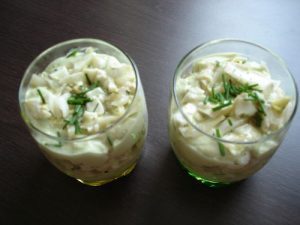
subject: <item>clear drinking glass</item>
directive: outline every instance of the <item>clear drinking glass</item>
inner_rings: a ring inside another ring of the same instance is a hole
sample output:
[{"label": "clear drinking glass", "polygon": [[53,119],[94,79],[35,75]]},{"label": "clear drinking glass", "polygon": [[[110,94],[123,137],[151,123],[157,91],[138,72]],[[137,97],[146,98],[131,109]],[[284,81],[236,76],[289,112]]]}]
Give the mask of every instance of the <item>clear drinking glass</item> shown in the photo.
[{"label": "clear drinking glass", "polygon": [[[48,49],[39,55],[28,67],[23,77],[19,90],[19,101],[21,114],[32,136],[39,146],[42,152],[51,163],[62,172],[72,177],[85,184],[93,186],[97,186],[101,185],[128,174],[133,170],[141,154],[142,148],[146,137],[148,125],[148,116],[143,89],[138,70],[133,60],[123,51],[113,45],[101,40],[91,39],[76,39],[60,43]],[[52,61],[64,55],[73,48],[93,47],[98,52],[116,57],[121,63],[125,63],[132,66],[135,75],[136,85],[136,91],[132,102],[125,112],[114,124],[98,133],[70,139],[50,135],[44,132],[31,121],[24,106],[25,94],[33,74],[41,73]],[[88,150],[93,148],[93,151]]]},{"label": "clear drinking glass", "polygon": [[[281,58],[269,50],[256,44],[240,40],[221,39],[205,43],[195,48],[185,55],[178,65],[175,72],[171,89],[169,109],[169,137],[174,152],[180,163],[187,171],[192,176],[206,185],[212,187],[218,187],[242,180],[252,175],[264,166],[276,151],[281,143],[289,127],[296,112],[298,97],[298,91],[294,80],[286,65]],[[234,52],[246,56],[248,59],[259,62],[263,61],[267,64],[273,79],[281,81],[281,87],[292,100],[293,109],[289,118],[283,127],[275,132],[269,134],[256,141],[248,142],[235,142],[222,139],[212,135],[200,129],[197,125],[192,123],[182,109],[180,100],[177,95],[177,82],[178,78],[191,71],[192,64],[198,59],[212,54]],[[241,166],[227,160],[216,161],[213,154],[210,155],[210,150],[212,146],[217,146],[221,144],[227,148],[243,149],[250,159],[248,164]],[[187,128],[196,133],[196,137],[184,137],[178,130],[174,121],[174,117],[176,113],[180,114],[182,119],[187,122]]]}]

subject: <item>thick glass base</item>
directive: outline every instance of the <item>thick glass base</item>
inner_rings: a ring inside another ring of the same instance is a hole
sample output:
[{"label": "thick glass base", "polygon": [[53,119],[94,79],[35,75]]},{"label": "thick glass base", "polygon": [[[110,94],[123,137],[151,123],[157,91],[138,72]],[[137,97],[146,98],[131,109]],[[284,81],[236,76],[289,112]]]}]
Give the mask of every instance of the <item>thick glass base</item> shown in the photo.
[{"label": "thick glass base", "polygon": [[216,181],[209,180],[205,178],[200,175],[199,175],[190,169],[185,166],[180,162],[181,166],[186,170],[189,175],[193,177],[197,180],[201,182],[203,185],[214,188],[218,188],[225,187],[231,184],[231,183],[218,182]]},{"label": "thick glass base", "polygon": [[75,179],[78,181],[86,185],[93,186],[100,186],[105,184],[122,177],[127,175],[132,172],[136,165],[136,163],[135,163],[132,165],[121,174],[120,175],[115,177],[116,178],[102,180],[96,181],[86,181],[79,179]]}]

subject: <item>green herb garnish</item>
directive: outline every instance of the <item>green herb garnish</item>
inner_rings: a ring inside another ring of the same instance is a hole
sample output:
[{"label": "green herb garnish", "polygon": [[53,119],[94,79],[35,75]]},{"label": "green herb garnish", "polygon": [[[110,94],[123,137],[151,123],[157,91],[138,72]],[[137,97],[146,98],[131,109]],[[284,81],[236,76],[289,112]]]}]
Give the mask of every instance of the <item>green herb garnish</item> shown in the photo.
[{"label": "green herb garnish", "polygon": [[[46,146],[58,147],[62,147],[62,142],[59,140],[57,144],[55,144],[45,143]],[[57,137],[61,138],[59,137],[61,137],[60,132],[57,132]]]},{"label": "green herb garnish", "polygon": [[252,118],[254,122],[255,125],[259,127],[261,126],[263,120],[263,116],[259,113],[257,112]]},{"label": "green herb garnish", "polygon": [[99,104],[98,102],[93,110],[93,112],[95,112],[99,105]]},{"label": "green herb garnish", "polygon": [[132,133],[130,134],[133,140],[136,140],[137,138],[137,137],[135,133]]},{"label": "green herb garnish", "polygon": [[228,118],[227,120],[229,125],[232,126],[233,126],[232,121]]},{"label": "green herb garnish", "polygon": [[98,83],[93,83],[88,89],[80,93],[77,93],[70,96],[67,101],[69,103],[67,104],[73,105],[75,106],[74,111],[70,119],[69,120],[65,120],[65,125],[64,123],[63,129],[64,129],[69,125],[73,125],[75,128],[75,134],[77,134],[81,133],[80,123],[79,121],[82,117],[84,113],[85,109],[86,103],[93,101],[92,100],[86,96],[85,97],[86,93],[94,89],[98,86]]},{"label": "green herb garnish", "polygon": [[264,115],[265,117],[266,115],[266,113],[264,109],[264,100],[263,100],[257,95],[258,94],[254,92],[252,93],[248,93],[248,98],[244,100],[246,100],[251,101],[255,103],[257,108],[257,112],[253,117],[254,122],[256,126],[260,127],[262,123]]},{"label": "green herb garnish", "polygon": [[73,113],[71,118],[69,120],[65,120],[65,124],[63,128],[63,129],[67,127],[69,125],[74,125],[75,127],[75,134],[77,134],[81,133],[81,129],[79,123],[79,118],[80,120],[84,113],[85,108],[84,110],[84,107],[86,106],[82,105],[76,105]]},{"label": "green herb garnish", "polygon": [[221,92],[216,92],[214,87],[213,86],[210,92],[211,94],[206,97],[202,103],[207,104],[208,101],[217,105],[211,110],[216,111],[217,111],[231,105],[234,98],[243,93],[247,93],[249,98],[245,99],[246,100],[250,100],[256,103],[256,105],[259,115],[259,119],[255,119],[261,123],[255,123],[257,124],[261,124],[262,119],[263,121],[263,116],[265,116],[266,115],[264,109],[264,102],[257,94],[257,92],[262,92],[262,90],[258,89],[258,84],[243,84],[237,85],[233,83],[230,79],[228,80],[227,81],[224,74],[222,74],[223,91]]},{"label": "green herb garnish", "polygon": [[78,50],[79,49],[75,48],[73,49],[72,49],[67,53],[66,58],[67,58],[71,57],[76,56],[77,52],[78,54]]},{"label": "green herb garnish", "polygon": [[[225,156],[225,146],[222,144],[224,143],[218,142],[219,149],[221,156]],[[221,135],[221,133],[218,127],[216,130],[216,136],[219,138],[223,137]]]},{"label": "green herb garnish", "polygon": [[85,75],[88,85],[92,85],[92,83],[87,74],[85,72],[84,76]]},{"label": "green herb garnish", "polygon": [[206,96],[203,102],[205,106],[207,104],[208,100],[208,98],[210,97]]},{"label": "green herb garnish", "polygon": [[232,104],[230,100],[229,102],[225,103],[222,102],[219,106],[212,108],[213,111],[217,111]]},{"label": "green herb garnish", "polygon": [[211,97],[214,98],[215,98],[215,92],[214,87],[213,85],[211,92]]},{"label": "green herb garnish", "polygon": [[45,146],[54,147],[62,147],[62,145],[58,144],[60,143],[56,144],[45,143]]},{"label": "green herb garnish", "polygon": [[108,136],[107,135],[107,140],[110,146],[113,147],[113,143],[112,139]]},{"label": "green herb garnish", "polygon": [[83,95],[92,90],[102,85],[100,83],[98,80],[96,83],[92,83],[86,90],[79,94]]},{"label": "green herb garnish", "polygon": [[45,99],[42,94],[42,92],[38,89],[37,88],[37,92],[41,99],[43,104],[47,103],[46,102]]},{"label": "green herb garnish", "polygon": [[67,104],[74,105],[85,105],[87,103],[92,101],[91,99],[87,97],[82,95],[83,94],[76,94],[71,96],[70,96],[67,101],[69,103]]},{"label": "green herb garnish", "polygon": [[257,109],[259,113],[265,116],[266,114],[263,106],[264,104],[264,100],[263,100],[257,95],[258,94],[254,92],[252,93],[248,93],[248,97],[250,97],[244,100],[247,100],[252,101],[256,103],[257,105]]}]

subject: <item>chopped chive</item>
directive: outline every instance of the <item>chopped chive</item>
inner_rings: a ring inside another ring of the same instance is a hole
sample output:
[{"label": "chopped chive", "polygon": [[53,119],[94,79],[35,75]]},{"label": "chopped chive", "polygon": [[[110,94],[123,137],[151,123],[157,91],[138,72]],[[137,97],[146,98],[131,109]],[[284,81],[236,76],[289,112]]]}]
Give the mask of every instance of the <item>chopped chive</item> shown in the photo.
[{"label": "chopped chive", "polygon": [[37,89],[38,95],[39,95],[41,99],[43,104],[47,103],[46,102],[45,99],[42,94],[40,90],[41,89]]},{"label": "chopped chive", "polygon": [[[45,146],[59,147],[62,147],[62,142],[60,141],[59,140],[57,144],[55,144],[45,143]],[[57,137],[61,137],[60,132],[57,132]]]},{"label": "chopped chive", "polygon": [[225,79],[225,75],[223,74],[222,73],[222,78],[224,89],[225,91],[225,85],[226,87],[227,83]]},{"label": "chopped chive", "polygon": [[207,96],[206,96],[203,102],[204,104],[205,105],[206,105],[209,97]]},{"label": "chopped chive", "polygon": [[92,83],[87,74],[85,72],[84,76],[85,75],[88,85],[92,85]]},{"label": "chopped chive", "polygon": [[259,115],[260,113],[260,118],[257,120],[260,121],[254,124],[261,124],[262,120],[263,120],[263,116],[265,116],[266,115],[263,104],[264,104],[264,100],[263,100],[258,96],[256,92],[252,92],[254,93],[248,93],[248,97],[250,97],[245,100],[252,101],[257,104],[257,108]]},{"label": "chopped chive", "polygon": [[99,105],[99,103],[97,103],[97,104],[93,110],[93,112],[95,112]]},{"label": "chopped chive", "polygon": [[69,123],[70,121],[65,119],[64,121],[65,123],[62,129],[65,129]]},{"label": "chopped chive", "polygon": [[220,93],[216,93],[218,94],[215,94],[217,99],[221,102],[224,102],[225,100],[224,96]]},{"label": "chopped chive", "polygon": [[228,106],[231,105],[231,102],[226,102],[228,103],[224,103],[216,107],[212,108],[213,111],[217,111],[222,109],[223,108]]},{"label": "chopped chive", "polygon": [[212,93],[212,97],[215,98],[215,91],[213,86],[211,92]]},{"label": "chopped chive", "polygon": [[255,92],[253,93],[248,93],[248,97],[250,97],[244,100],[251,101],[252,101],[257,104],[257,110],[258,112],[253,116],[254,124],[259,127],[261,126],[263,120],[263,116],[265,116],[266,115],[263,104],[264,104],[264,100],[262,100]]},{"label": "chopped chive", "polygon": [[248,88],[253,88],[258,86],[258,84],[253,84],[248,86],[250,87]]},{"label": "chopped chive", "polygon": [[[57,147],[62,147],[62,142],[59,140],[56,146]],[[57,132],[57,137],[60,138],[61,136],[60,132]]]},{"label": "chopped chive", "polygon": [[221,133],[219,128],[217,128],[216,131],[216,136],[219,138],[221,138]]},{"label": "chopped chive", "polygon": [[230,96],[229,98],[230,94],[230,89],[228,84],[226,84],[225,89],[225,99],[230,99]]},{"label": "chopped chive", "polygon": [[229,99],[229,95],[230,91],[229,87],[230,87],[228,83],[227,81],[226,83],[225,76],[226,75],[222,74],[222,78],[224,91],[225,99]]},{"label": "chopped chive", "polygon": [[45,146],[54,147],[61,147],[63,146],[59,143],[57,144],[45,143],[44,143]]},{"label": "chopped chive", "polygon": [[[218,142],[219,149],[221,156],[225,156],[225,146],[222,144],[224,143]],[[221,138],[221,133],[218,127],[216,130],[216,136],[219,138]]]},{"label": "chopped chive", "polygon": [[66,58],[67,58],[71,57],[76,56],[77,52],[78,54],[78,50],[79,49],[75,48],[73,49],[72,49],[67,53]]},{"label": "chopped chive", "polygon": [[132,133],[130,134],[133,139],[134,140],[138,139],[137,138],[136,134],[134,133]]},{"label": "chopped chive", "polygon": [[[73,105],[74,105],[74,113],[73,113],[71,118],[67,120],[65,120],[65,125],[64,123],[63,129],[64,129],[69,125],[73,125],[75,128],[75,134],[77,134],[81,133],[81,129],[79,121],[83,115],[85,110],[85,107],[86,103],[90,102],[93,100],[84,95],[88,92],[94,89],[99,86],[99,82],[95,82],[97,83],[91,83],[91,85],[86,89],[88,90],[83,91],[80,93],[74,94],[69,97],[67,101],[68,104]],[[89,83],[90,81],[87,75],[88,74],[85,74],[88,82]],[[94,110],[94,111],[97,109],[98,105],[97,103],[97,105]]]},{"label": "chopped chive", "polygon": [[233,83],[230,79],[226,80],[225,75],[226,74],[222,74],[223,90],[222,92],[216,92],[214,87],[211,88],[210,95],[206,95],[208,96],[204,99],[204,105],[208,101],[214,104],[216,104],[216,107],[212,108],[213,111],[217,111],[225,107],[229,106],[234,98],[235,98],[242,93],[247,93],[248,97],[245,101],[252,101],[256,103],[256,107],[259,113],[262,115],[260,119],[263,120],[263,116],[267,115],[266,114],[264,108],[264,102],[257,94],[257,92],[261,92],[263,91],[258,88],[258,84],[243,84],[237,85]]},{"label": "chopped chive", "polygon": [[262,123],[263,119],[262,113],[261,115],[258,111],[258,113],[256,113],[253,117],[254,122],[256,126],[260,127]]},{"label": "chopped chive", "polygon": [[90,91],[91,91],[96,88],[100,86],[100,84],[98,80],[96,83],[93,83],[89,86],[90,87],[81,93],[77,94],[79,96],[83,96]]},{"label": "chopped chive", "polygon": [[209,96],[208,99],[208,101],[216,104],[220,102],[219,101],[211,96]]},{"label": "chopped chive", "polygon": [[74,111],[75,113],[79,113],[81,111],[82,105],[75,105]]},{"label": "chopped chive", "polygon": [[84,107],[81,105],[76,105],[74,111],[74,113],[73,113],[71,118],[69,120],[65,120],[65,123],[63,127],[64,130],[67,126],[68,125],[74,125],[75,127],[75,134],[77,134],[81,133],[81,129],[79,123],[79,119],[83,116],[84,112]]},{"label": "chopped chive", "polygon": [[266,115],[263,105],[264,102],[260,99],[258,101],[259,108],[258,106],[258,111],[264,115],[265,116]]},{"label": "chopped chive", "polygon": [[233,125],[231,120],[230,119],[229,117],[227,120],[229,125],[232,126]]},{"label": "chopped chive", "polygon": [[74,96],[70,96],[67,101],[69,103],[67,104],[74,105],[85,105],[87,103],[93,101],[90,98],[82,96],[72,95]]},{"label": "chopped chive", "polygon": [[220,153],[222,156],[225,156],[225,148],[223,144],[219,142],[218,144]]},{"label": "chopped chive", "polygon": [[107,136],[107,140],[110,146],[113,147],[113,142],[109,136]]},{"label": "chopped chive", "polygon": [[75,128],[75,134],[80,134],[81,132],[81,128],[79,124],[79,122],[77,119],[74,124]]}]

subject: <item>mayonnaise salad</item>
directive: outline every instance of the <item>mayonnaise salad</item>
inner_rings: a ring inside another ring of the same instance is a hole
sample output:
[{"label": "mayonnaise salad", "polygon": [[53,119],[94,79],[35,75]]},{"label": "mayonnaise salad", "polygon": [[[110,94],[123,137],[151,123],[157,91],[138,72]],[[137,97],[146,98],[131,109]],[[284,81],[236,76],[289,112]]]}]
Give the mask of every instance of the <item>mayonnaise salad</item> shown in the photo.
[{"label": "mayonnaise salad", "polygon": [[140,155],[147,131],[147,111],[142,86],[131,65],[119,61],[116,57],[102,53],[91,47],[71,49],[66,55],[56,59],[48,65],[44,71],[38,74],[33,74],[26,91],[24,103],[26,118],[38,131],[32,132],[34,137],[49,160],[59,169],[69,175],[85,183],[100,184],[123,175],[133,168]]},{"label": "mayonnaise salad", "polygon": [[289,119],[294,109],[294,104],[290,96],[286,95],[282,89],[279,81],[273,79],[265,62],[256,62],[238,53],[220,53],[211,55],[198,59],[177,78],[174,90],[177,99],[177,105],[172,99],[170,110],[169,132],[172,145],[176,155],[182,164],[190,171],[205,180],[228,183],[244,179],[260,169],[272,155],[280,143],[282,136],[274,135],[269,138],[265,137],[281,129]]}]

